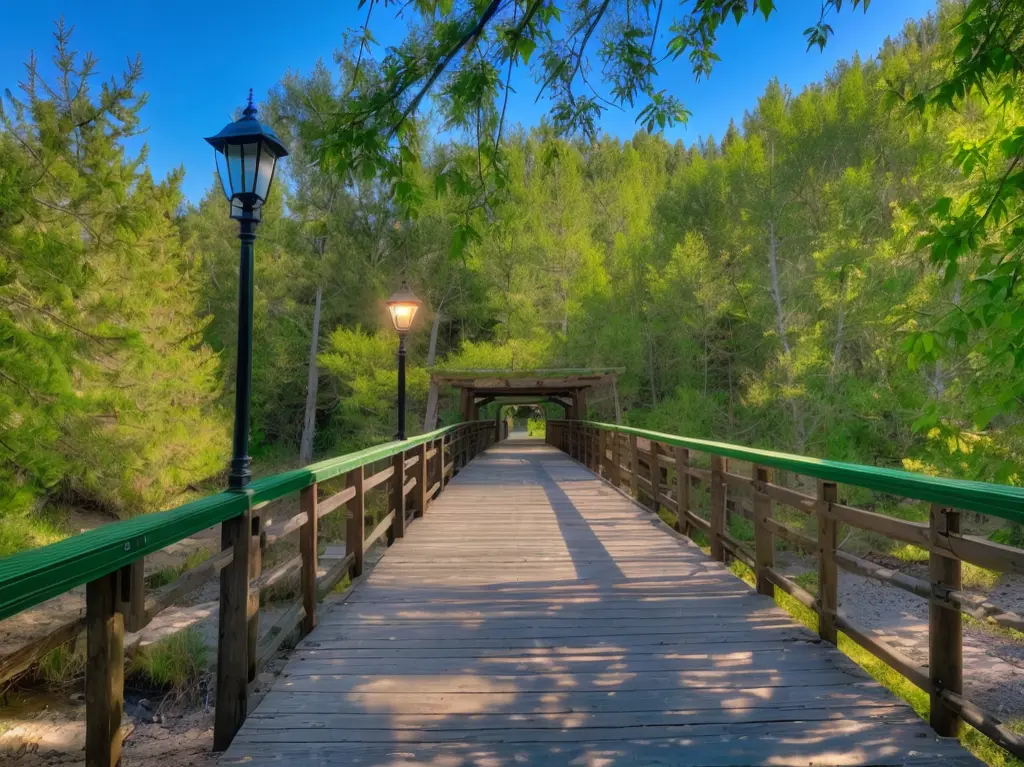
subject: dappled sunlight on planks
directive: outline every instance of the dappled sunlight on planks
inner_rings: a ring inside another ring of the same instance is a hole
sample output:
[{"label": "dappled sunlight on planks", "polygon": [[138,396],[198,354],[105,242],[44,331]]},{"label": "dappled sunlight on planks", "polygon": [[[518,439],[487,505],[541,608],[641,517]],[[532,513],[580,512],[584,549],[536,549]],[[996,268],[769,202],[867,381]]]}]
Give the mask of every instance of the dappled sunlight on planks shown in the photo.
[{"label": "dappled sunlight on planks", "polygon": [[567,765],[622,767],[645,764],[738,767],[745,765],[976,765],[958,746],[936,740],[922,721],[850,662],[686,541],[670,533],[649,514],[563,455],[540,443],[506,442],[488,450],[465,469],[347,600],[322,616],[318,628],[298,646],[281,679],[248,720],[224,759],[224,764],[306,764],[482,766]]}]

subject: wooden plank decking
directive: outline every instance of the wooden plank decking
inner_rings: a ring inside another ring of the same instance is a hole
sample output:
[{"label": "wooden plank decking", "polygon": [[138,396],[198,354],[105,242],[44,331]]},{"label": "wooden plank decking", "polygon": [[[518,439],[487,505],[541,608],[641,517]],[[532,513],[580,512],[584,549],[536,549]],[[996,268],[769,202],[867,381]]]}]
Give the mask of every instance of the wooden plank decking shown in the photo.
[{"label": "wooden plank decking", "polygon": [[979,765],[956,741],[938,739],[924,722],[848,660],[655,518],[563,454],[541,442],[512,439],[492,448],[465,468],[346,601],[323,613],[319,627],[298,646],[281,678],[247,721],[220,763],[227,765],[431,765],[435,767],[538,765]]}]

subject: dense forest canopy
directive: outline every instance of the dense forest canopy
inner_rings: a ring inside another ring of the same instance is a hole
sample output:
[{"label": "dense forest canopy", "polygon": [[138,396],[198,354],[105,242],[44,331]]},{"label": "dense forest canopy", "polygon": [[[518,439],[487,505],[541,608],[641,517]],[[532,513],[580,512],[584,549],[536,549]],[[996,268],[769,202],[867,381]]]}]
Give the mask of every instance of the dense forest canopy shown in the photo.
[{"label": "dense forest canopy", "polygon": [[[658,119],[624,141],[554,119],[532,128],[491,122],[484,142],[474,130],[431,135],[432,121],[409,112],[400,139],[371,147],[377,159],[338,152],[359,143],[343,131],[353,105],[387,80],[387,64],[357,45],[305,76],[290,74],[270,91],[260,110],[293,152],[264,212],[257,247],[252,449],[259,472],[387,439],[394,433],[395,340],[381,302],[405,277],[426,304],[410,341],[410,421],[421,423],[429,396],[428,364],[462,368],[622,366],[619,391],[627,422],[672,432],[810,454],[1002,482],[1021,483],[1024,309],[1020,302],[1024,127],[1019,81],[1022,14],[1010,4],[947,3],[888,42],[876,57],[843,62],[822,81],[795,94],[775,81],[725,135],[687,146],[660,137]],[[6,94],[0,128],[0,554],[58,536],[61,505],[96,507],[124,516],[162,508],[222,483],[228,452],[237,297],[237,230],[216,183],[197,206],[182,201],[179,172],[159,181],[123,145],[145,118],[141,62],[103,84],[91,57],[72,54],[69,30],[59,27],[55,78],[43,79],[33,59],[21,92]],[[611,400],[590,402],[592,417],[610,418]],[[461,8],[437,2],[422,12],[459,14]],[[463,78],[459,67],[438,80],[448,89]],[[431,102],[442,112],[460,103],[442,94]],[[500,121],[500,99],[498,108],[477,109],[481,119]]]}]

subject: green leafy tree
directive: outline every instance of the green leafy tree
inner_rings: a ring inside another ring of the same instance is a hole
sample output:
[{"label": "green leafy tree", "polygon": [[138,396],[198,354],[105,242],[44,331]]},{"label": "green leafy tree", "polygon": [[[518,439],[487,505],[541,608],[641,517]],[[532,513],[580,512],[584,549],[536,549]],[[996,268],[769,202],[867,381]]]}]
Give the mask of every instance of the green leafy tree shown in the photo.
[{"label": "green leafy tree", "polygon": [[142,63],[132,61],[122,75],[96,88],[95,58],[77,56],[70,46],[71,29],[57,25],[53,83],[41,77],[35,57],[29,60],[19,96],[8,90],[0,111],[0,376],[0,500],[4,524],[15,526],[26,519],[40,498],[55,497],[98,505],[120,515],[158,509],[179,495],[186,486],[220,472],[226,435],[225,424],[212,406],[218,386],[219,363],[201,341],[205,321],[196,304],[195,273],[180,248],[174,213],[180,203],[180,170],[157,183],[145,167],[145,148],[136,158],[128,155],[122,142],[138,133],[138,114],[146,99],[138,90]]}]

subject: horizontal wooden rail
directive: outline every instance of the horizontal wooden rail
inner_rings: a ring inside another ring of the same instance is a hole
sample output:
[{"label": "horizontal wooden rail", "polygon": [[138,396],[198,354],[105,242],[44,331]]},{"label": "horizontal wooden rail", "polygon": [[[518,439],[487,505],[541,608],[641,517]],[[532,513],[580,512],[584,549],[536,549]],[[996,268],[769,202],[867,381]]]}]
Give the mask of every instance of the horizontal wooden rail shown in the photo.
[{"label": "horizontal wooden rail", "polygon": [[[931,695],[931,724],[940,735],[955,735],[961,718],[1019,757],[1024,757],[1024,738],[1012,732],[994,716],[962,697],[961,612],[1012,629],[1024,630],[1024,618],[962,588],[961,561],[1004,572],[1024,573],[1024,551],[960,532],[960,508],[1019,522],[1024,521],[1024,488],[940,478],[898,470],[821,460],[595,422],[548,420],[546,439],[655,511],[666,509],[675,515],[677,529],[688,534],[697,529],[708,538],[712,557],[724,562],[730,557],[744,563],[753,573],[758,594],[774,595],[776,587],[817,613],[819,635],[826,641],[837,644],[839,631]],[[929,664],[919,665],[869,629],[865,629],[838,609],[838,567],[929,600]],[[841,525],[915,545],[930,553],[930,578],[914,577],[841,550],[838,533]],[[912,522],[838,502],[838,483],[932,503],[930,523]],[[779,538],[818,558],[818,596],[813,595],[773,565]],[[771,468],[781,469],[816,480],[818,492],[813,495],[772,481]],[[725,521],[730,513],[753,521],[753,547],[731,535]],[[817,524],[816,536],[790,520],[773,519],[773,504],[792,509]],[[730,466],[730,458],[752,463],[752,473],[746,477]],[[694,509],[694,487],[703,495],[707,519]]]}]

